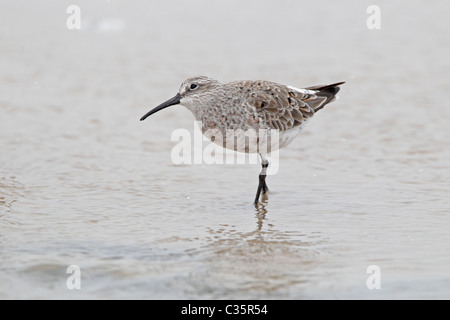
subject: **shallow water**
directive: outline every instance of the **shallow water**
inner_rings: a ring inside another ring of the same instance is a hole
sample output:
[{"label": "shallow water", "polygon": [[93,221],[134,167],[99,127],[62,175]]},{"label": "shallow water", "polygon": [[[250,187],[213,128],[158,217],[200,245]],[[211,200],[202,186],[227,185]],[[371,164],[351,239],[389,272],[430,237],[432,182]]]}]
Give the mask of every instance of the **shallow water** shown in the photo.
[{"label": "shallow water", "polygon": [[[323,2],[267,1],[250,2],[228,1],[212,6],[205,0],[156,5],[139,1],[78,2],[82,13],[82,30],[67,30],[66,25],[68,3],[5,1],[0,14],[0,114],[0,298],[165,298],[262,298],[383,299],[450,298],[450,182],[449,81],[448,4],[414,1],[404,4],[381,1],[381,31],[366,28],[367,7],[371,2],[359,1]],[[256,210],[252,204],[260,165],[174,165],[171,161],[171,132],[179,127],[193,131],[193,116],[181,106],[168,109],[140,123],[139,118],[151,108],[174,95],[183,79],[200,73],[225,81],[241,79],[266,79],[299,87],[345,80],[339,100],[318,113],[298,139],[280,153],[280,171],[267,179],[271,192]],[[67,266],[78,265],[81,270],[81,290],[67,290]],[[381,271],[381,290],[369,290],[366,284],[369,265],[378,265]]]}]

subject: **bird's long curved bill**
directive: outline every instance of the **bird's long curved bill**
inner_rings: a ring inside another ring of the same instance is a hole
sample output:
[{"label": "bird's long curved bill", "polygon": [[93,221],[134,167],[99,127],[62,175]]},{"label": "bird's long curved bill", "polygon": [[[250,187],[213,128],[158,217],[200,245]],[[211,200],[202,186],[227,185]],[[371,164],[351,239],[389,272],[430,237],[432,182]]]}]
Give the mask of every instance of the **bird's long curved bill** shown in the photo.
[{"label": "bird's long curved bill", "polygon": [[141,121],[145,120],[146,118],[155,113],[163,109],[173,105],[179,104],[181,100],[181,95],[178,93],[177,95],[163,103],[151,110],[143,116],[140,120]]}]

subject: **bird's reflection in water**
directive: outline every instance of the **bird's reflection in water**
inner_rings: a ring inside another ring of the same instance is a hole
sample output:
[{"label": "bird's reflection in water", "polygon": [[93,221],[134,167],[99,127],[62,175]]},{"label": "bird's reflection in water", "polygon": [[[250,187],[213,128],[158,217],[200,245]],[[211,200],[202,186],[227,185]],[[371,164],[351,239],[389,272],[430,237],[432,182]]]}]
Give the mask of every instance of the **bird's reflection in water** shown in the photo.
[{"label": "bird's reflection in water", "polygon": [[318,245],[324,242],[320,235],[311,238],[311,234],[302,232],[300,228],[292,227],[280,229],[276,227],[270,217],[272,213],[266,197],[253,208],[254,211],[243,210],[242,214],[249,214],[253,212],[257,227],[252,230],[238,224],[221,224],[215,228],[209,228],[210,237],[204,249],[208,254],[207,272],[213,282],[224,277],[228,280],[223,284],[227,292],[241,293],[255,291],[262,293],[282,297],[285,292],[292,290],[301,292],[304,284],[311,281],[311,274],[319,262]]},{"label": "bird's reflection in water", "polygon": [[256,210],[257,226],[257,231],[261,231],[263,226],[263,223],[266,218],[267,212],[268,212],[266,206],[268,204],[267,201],[267,195],[263,193],[261,201],[255,206]]}]

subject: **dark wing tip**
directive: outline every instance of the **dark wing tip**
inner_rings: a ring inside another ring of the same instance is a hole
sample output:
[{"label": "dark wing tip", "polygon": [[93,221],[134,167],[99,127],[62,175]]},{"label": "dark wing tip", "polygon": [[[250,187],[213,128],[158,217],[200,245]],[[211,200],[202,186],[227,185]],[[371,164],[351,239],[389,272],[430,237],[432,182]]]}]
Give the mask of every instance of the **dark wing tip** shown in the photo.
[{"label": "dark wing tip", "polygon": [[305,88],[309,90],[313,90],[317,91],[317,96],[321,96],[326,98],[325,102],[324,102],[317,107],[317,108],[313,109],[315,113],[316,112],[323,108],[325,105],[335,100],[336,93],[337,94],[340,90],[339,84],[340,86],[346,82],[339,82],[331,84],[327,85],[322,85]]},{"label": "dark wing tip", "polygon": [[320,91],[327,91],[335,95],[336,94],[340,91],[340,87],[338,87],[346,82],[337,82],[339,83],[332,84],[327,86]]},{"label": "dark wing tip", "polygon": [[323,85],[313,86],[305,88],[306,89],[311,90],[322,91],[326,91],[330,90],[332,91],[336,89],[339,91],[340,88],[338,86],[346,83],[344,82],[338,82],[336,83],[335,83],[327,85]]}]

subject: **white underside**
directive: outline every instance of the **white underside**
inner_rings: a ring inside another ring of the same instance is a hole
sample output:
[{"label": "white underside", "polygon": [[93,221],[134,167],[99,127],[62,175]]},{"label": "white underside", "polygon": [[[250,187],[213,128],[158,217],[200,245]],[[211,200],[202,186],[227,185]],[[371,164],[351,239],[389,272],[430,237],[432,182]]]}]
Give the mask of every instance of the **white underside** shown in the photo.
[{"label": "white underside", "polygon": [[[245,153],[254,153],[267,154],[287,146],[300,134],[303,125],[290,129],[286,131],[280,132],[277,130],[261,130],[258,132],[252,130],[244,131],[242,130],[231,132],[224,137],[223,138],[220,130],[207,130],[204,134],[208,139],[212,141],[212,137],[214,137],[214,143],[227,149]],[[225,147],[224,144],[224,139],[225,141]]]}]

